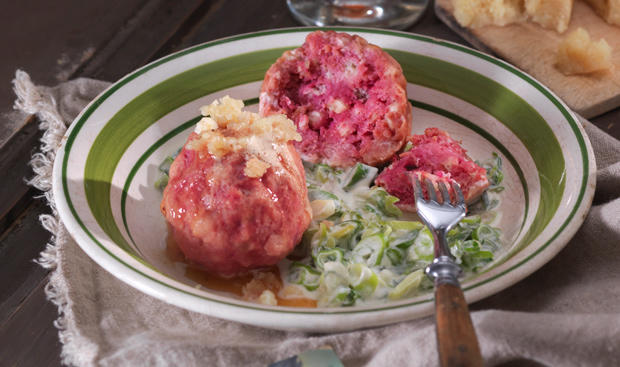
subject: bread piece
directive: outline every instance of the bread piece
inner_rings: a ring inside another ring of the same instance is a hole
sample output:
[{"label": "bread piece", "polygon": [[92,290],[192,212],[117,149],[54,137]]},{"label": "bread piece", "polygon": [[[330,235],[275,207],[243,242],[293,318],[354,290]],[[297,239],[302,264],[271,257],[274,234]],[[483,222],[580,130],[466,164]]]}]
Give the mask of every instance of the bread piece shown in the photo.
[{"label": "bread piece", "polygon": [[528,18],[534,22],[539,24],[545,28],[553,29],[562,34],[567,29],[573,6],[574,0],[525,0],[525,7]]},{"label": "bread piece", "polygon": [[611,61],[611,48],[603,38],[596,42],[591,40],[588,32],[582,28],[579,28],[572,32],[560,43],[557,56],[557,66],[560,71],[566,75],[583,74],[606,71],[611,69],[613,65]]},{"label": "bread piece", "polygon": [[511,23],[521,21],[525,19],[523,4],[523,0],[453,0],[454,12],[454,16],[461,26],[472,28],[476,28],[491,24],[502,26]]},{"label": "bread piece", "polygon": [[620,0],[585,0],[596,12],[610,24],[620,25]]}]

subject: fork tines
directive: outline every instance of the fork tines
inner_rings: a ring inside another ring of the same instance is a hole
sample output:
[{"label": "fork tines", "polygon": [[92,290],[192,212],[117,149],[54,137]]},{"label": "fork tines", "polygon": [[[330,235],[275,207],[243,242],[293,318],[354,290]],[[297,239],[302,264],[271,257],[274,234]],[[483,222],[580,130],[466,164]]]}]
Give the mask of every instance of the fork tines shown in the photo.
[{"label": "fork tines", "polygon": [[[438,178],[432,178],[421,172],[416,172],[411,175],[414,182],[414,194],[416,201],[426,201],[434,202],[438,204],[447,203],[445,204],[452,203],[452,196],[454,196],[454,205],[464,205],[465,203],[464,197],[459,185],[456,181]],[[420,176],[424,182],[426,191],[423,189],[422,185],[420,181]],[[438,198],[437,191],[441,192],[441,197]],[[429,199],[427,201],[424,191],[425,191]],[[447,182],[450,186],[450,189],[446,184]]]}]

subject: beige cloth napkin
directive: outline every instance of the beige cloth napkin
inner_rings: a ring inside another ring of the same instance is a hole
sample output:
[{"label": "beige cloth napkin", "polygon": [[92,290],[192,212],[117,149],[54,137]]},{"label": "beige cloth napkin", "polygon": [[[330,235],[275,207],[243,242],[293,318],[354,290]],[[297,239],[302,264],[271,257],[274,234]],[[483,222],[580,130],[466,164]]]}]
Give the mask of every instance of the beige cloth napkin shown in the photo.
[{"label": "beige cloth napkin", "polygon": [[[321,335],[269,330],[222,320],[184,310],[147,296],[118,280],[91,261],[68,235],[55,213],[41,218],[43,224],[52,234],[52,240],[39,260],[42,265],[54,269],[47,290],[48,298],[59,307],[60,316],[56,323],[62,344],[62,360],[65,364],[83,366],[263,366],[310,349],[328,345],[333,348],[346,366],[429,366],[438,365],[433,317],[371,329],[337,334]],[[548,264],[518,284],[472,306],[472,316],[479,338],[483,357],[488,366],[620,366],[620,142],[583,120],[595,151],[598,167],[598,184],[593,208],[575,238]],[[51,168],[57,147],[66,127],[85,105],[109,84],[97,80],[79,79],[51,88],[34,86],[25,72],[18,71],[14,83],[18,97],[16,108],[39,116],[44,134],[41,152],[33,157],[34,185],[47,193],[47,199],[51,201]]]}]

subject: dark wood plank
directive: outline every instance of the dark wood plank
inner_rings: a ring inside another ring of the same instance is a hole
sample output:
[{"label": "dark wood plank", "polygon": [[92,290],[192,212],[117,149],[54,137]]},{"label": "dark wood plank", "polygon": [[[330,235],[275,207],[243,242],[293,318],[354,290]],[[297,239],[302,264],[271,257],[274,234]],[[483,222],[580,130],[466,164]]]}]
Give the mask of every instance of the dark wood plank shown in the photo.
[{"label": "dark wood plank", "polygon": [[[195,19],[189,19],[198,8],[200,14],[204,13],[203,2],[197,1],[181,1],[170,7],[171,2],[153,1],[146,4],[117,34],[122,34],[111,38],[102,49],[109,50],[113,46],[123,43],[123,48],[118,52],[102,52],[100,57],[94,57],[95,66],[92,70],[109,70],[108,75],[125,73],[149,60],[155,52],[161,49],[179,28],[190,26]],[[13,280],[0,290],[0,321],[8,316],[31,289],[29,287],[46,273],[31,261],[42,249],[49,236],[40,226],[36,218],[41,208],[41,204],[37,202],[25,216],[8,231],[0,244],[0,265],[4,265],[0,271],[0,279]],[[30,118],[0,149],[0,172],[7,172],[0,195],[0,233],[4,232],[31,202],[36,191],[25,184],[25,178],[33,175],[27,163],[33,152],[38,148],[40,135],[36,119]],[[123,50],[138,49],[126,58]],[[117,69],[124,62],[124,70]],[[20,230],[26,226],[30,232]],[[90,65],[89,60],[84,60],[85,64]],[[106,64],[110,59],[113,64]],[[101,68],[102,63],[107,66]]]},{"label": "dark wood plank", "polygon": [[2,172],[2,187],[0,190],[0,233],[3,233],[6,229],[22,212],[30,203],[32,197],[37,191],[26,184],[26,179],[34,176],[28,163],[42,135],[39,130],[37,121],[32,115],[23,127],[13,135],[5,145],[0,147],[0,172]]},{"label": "dark wood plank", "polygon": [[154,59],[174,51],[183,34],[190,29],[207,13],[211,6],[211,1],[197,0],[182,0],[174,1],[156,0],[148,3],[137,12],[134,17],[121,28],[94,56],[90,61],[81,68],[77,70],[76,75],[114,81],[126,74]]},{"label": "dark wood plank", "polygon": [[[220,0],[213,5],[212,10],[194,29],[189,32],[180,46],[184,48],[196,44],[228,36],[244,33],[268,29],[301,26],[288,11],[285,1],[259,1],[243,3],[242,8],[238,1],[224,1]],[[456,43],[467,44],[462,38],[445,26],[435,15],[431,5],[419,21],[406,31],[442,38]],[[231,22],[230,14],[234,14],[235,21]]]},{"label": "dark wood plank", "polygon": [[77,0],[59,0],[52,3],[38,0],[26,0],[18,2],[5,2],[0,13],[0,21],[4,32],[0,32],[0,48],[12,51],[3,54],[3,61],[0,65],[0,80],[6,87],[0,89],[0,171],[5,175],[0,193],[0,234],[30,204],[31,198],[37,192],[24,183],[25,178],[33,176],[27,163],[31,155],[38,146],[39,134],[36,121],[23,114],[11,110],[15,96],[9,86],[16,68],[22,68],[28,72],[36,83],[52,85],[71,77],[79,66],[90,60],[98,46],[110,37],[110,29],[117,29],[136,11],[136,7],[144,5],[145,0],[94,0],[86,2]]},{"label": "dark wood plank", "polygon": [[[56,318],[56,307],[45,300],[43,289],[46,283],[47,271],[33,262],[48,241],[50,236],[39,224],[37,216],[47,209],[41,200],[31,203],[33,191],[24,184],[23,178],[33,175],[26,163],[38,144],[39,133],[37,128],[35,119],[9,127],[5,124],[0,125],[0,139],[4,133],[7,137],[0,145],[0,172],[10,172],[10,185],[4,185],[0,195],[0,200],[5,226],[12,223],[0,238],[0,312],[0,344],[3,350],[16,350],[12,353],[0,353],[0,365],[22,365],[26,366],[59,365],[60,345],[53,322]],[[121,8],[107,20],[105,15],[98,18],[94,13],[89,16],[107,24],[105,38],[86,36],[93,46],[89,46],[87,55],[55,74],[48,69],[43,75],[37,75],[37,69],[25,65],[36,83],[53,84],[69,77],[88,75],[103,78],[117,78],[154,58],[157,54],[170,51],[182,40],[183,34],[192,28],[208,10],[209,2],[183,0],[177,3],[162,1],[124,1]],[[71,23],[71,12],[63,17],[59,14],[53,15],[55,21]],[[100,12],[104,9],[96,10],[99,3],[81,3],[90,11]],[[47,41],[62,49],[62,43],[49,36]],[[105,1],[112,11],[121,2]],[[47,55],[30,50],[32,54],[45,59]],[[37,48],[36,42],[23,42],[29,47]],[[54,6],[62,6],[68,0],[62,0]],[[48,65],[55,64],[48,59],[44,62]],[[12,78],[13,66],[7,79]],[[0,98],[0,111],[4,107]],[[90,19],[86,23],[98,23]],[[11,104],[14,96],[9,95]],[[46,18],[39,13],[38,18]]]},{"label": "dark wood plank", "polygon": [[24,116],[12,112],[14,94],[10,86],[16,68],[21,68],[29,73],[37,84],[52,85],[68,78],[80,65],[89,60],[100,45],[114,34],[136,11],[139,6],[143,6],[146,0],[58,0],[52,1],[24,0],[22,1],[3,1],[0,7],[0,49],[4,50],[0,67],[0,141],[0,145],[21,126]]},{"label": "dark wood plank", "polygon": [[[0,148],[7,144],[8,141],[22,128],[27,124],[30,117],[26,114],[16,110],[8,110],[8,98],[5,104],[6,104],[7,108],[4,112],[0,112]],[[11,89],[7,87],[0,90],[6,92]],[[2,104],[0,101],[0,105]]]},{"label": "dark wood plank", "polygon": [[21,305],[20,312],[0,327],[0,343],[1,347],[0,358],[0,366],[60,366],[60,344],[58,336],[58,331],[52,324],[58,318],[57,307],[45,299],[44,288],[45,278]]},{"label": "dark wood plank", "polygon": [[[80,63],[73,65],[71,70],[65,70],[66,77],[87,76],[113,80],[150,61],[156,54],[170,51],[174,44],[179,42],[179,31],[183,32],[192,28],[209,9],[210,2],[199,0],[183,0],[172,2],[161,0],[153,0],[143,4],[118,28],[113,36],[101,42],[87,59],[81,59]],[[31,154],[37,147],[40,136],[35,121],[29,119],[23,123],[14,125],[6,124],[0,125],[0,135],[7,135],[4,141],[0,141],[0,172],[7,172],[8,176],[4,181],[3,187],[0,191],[0,234],[10,223],[28,204],[35,191],[24,184],[24,179],[32,175],[27,163]],[[120,17],[124,17],[125,13],[119,12]],[[97,2],[90,5],[97,8]],[[32,76],[38,82],[37,75]],[[33,48],[37,43],[31,42]],[[74,19],[67,19],[68,23]],[[114,4],[110,5],[114,10]],[[58,81],[52,81],[53,85]],[[115,26],[117,22],[110,25]]]},{"label": "dark wood plank", "polygon": [[426,35],[461,44],[468,45],[466,41],[446,26],[441,21],[435,14],[433,8],[433,4],[430,4],[426,11],[418,23],[415,24],[406,31]]},{"label": "dark wood plank", "polygon": [[11,318],[19,306],[47,275],[48,271],[34,262],[50,238],[50,233],[43,228],[39,221],[39,216],[44,213],[49,213],[49,209],[42,200],[36,200],[27,209],[0,238],[0,286],[0,324]]},{"label": "dark wood plank", "polygon": [[219,0],[212,5],[211,11],[197,23],[195,27],[188,32],[179,45],[180,48],[185,48],[189,46],[224,37],[244,33],[268,29],[299,26],[299,25],[290,14],[285,1],[235,1]]}]

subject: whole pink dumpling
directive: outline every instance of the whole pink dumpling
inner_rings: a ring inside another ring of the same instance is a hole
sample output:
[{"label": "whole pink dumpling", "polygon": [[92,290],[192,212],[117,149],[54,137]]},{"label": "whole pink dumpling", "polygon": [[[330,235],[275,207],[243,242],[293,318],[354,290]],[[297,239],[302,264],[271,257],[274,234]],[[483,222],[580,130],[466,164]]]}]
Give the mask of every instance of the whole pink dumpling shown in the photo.
[{"label": "whole pink dumpling", "polygon": [[[199,265],[211,273],[223,276],[239,275],[255,268],[273,265],[285,257],[299,242],[311,219],[304,172],[301,160],[290,141],[273,142],[273,151],[267,152],[255,151],[234,145],[219,144],[217,139],[206,143],[200,133],[193,132],[171,166],[169,182],[164,191],[161,210],[170,226],[174,240],[189,262]],[[235,132],[222,128],[221,136],[235,136]],[[209,131],[201,134],[213,134]]]},{"label": "whole pink dumpling", "polygon": [[265,75],[260,94],[260,112],[263,116],[281,112],[294,121],[302,138],[302,142],[295,142],[295,146],[303,159],[315,163],[320,162],[339,167],[353,166],[357,161],[370,165],[377,165],[387,161],[402,147],[411,129],[411,106],[407,99],[406,82],[400,65],[388,54],[378,47],[369,43],[361,37],[332,31],[317,31],[309,34],[301,47],[284,53],[270,68]]}]

